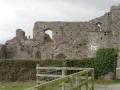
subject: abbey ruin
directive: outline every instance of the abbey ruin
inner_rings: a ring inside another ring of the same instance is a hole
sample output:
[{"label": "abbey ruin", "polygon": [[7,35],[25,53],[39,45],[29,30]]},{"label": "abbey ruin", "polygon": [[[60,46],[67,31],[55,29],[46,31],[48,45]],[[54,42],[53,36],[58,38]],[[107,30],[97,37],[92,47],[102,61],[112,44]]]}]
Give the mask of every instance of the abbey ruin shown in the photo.
[{"label": "abbey ruin", "polygon": [[87,22],[36,22],[34,26],[33,33],[33,39],[29,38],[28,39],[25,35],[25,32],[21,29],[17,29],[16,31],[16,35],[13,39],[6,42],[5,45],[0,45],[0,58],[36,58],[45,60],[46,59],[77,59],[85,57],[89,57],[93,56],[97,48],[102,48],[115,47],[119,48],[120,46],[120,6],[112,6],[110,12],[106,13],[102,16],[95,19],[91,20]]}]

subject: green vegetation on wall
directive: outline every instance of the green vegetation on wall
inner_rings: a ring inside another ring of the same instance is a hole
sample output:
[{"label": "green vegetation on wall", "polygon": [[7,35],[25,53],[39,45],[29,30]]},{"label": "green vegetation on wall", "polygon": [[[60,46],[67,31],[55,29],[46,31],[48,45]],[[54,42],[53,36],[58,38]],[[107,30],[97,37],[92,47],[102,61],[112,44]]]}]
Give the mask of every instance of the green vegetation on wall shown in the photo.
[{"label": "green vegetation on wall", "polygon": [[80,67],[86,67],[87,68],[88,67],[96,69],[95,70],[95,76],[96,78],[102,75],[108,74],[110,72],[114,72],[115,74],[116,70],[117,62],[118,50],[113,48],[106,48],[104,49],[98,49],[96,53],[96,57],[94,58],[87,58],[80,60],[69,61],[67,62],[67,66]]},{"label": "green vegetation on wall", "polygon": [[110,72],[114,72],[114,73],[116,72],[117,60],[118,53],[118,49],[110,48],[104,48],[102,49],[98,49],[96,53],[96,57],[92,58],[87,58],[76,60],[43,60],[45,61],[41,60],[17,60],[19,59],[13,60],[0,60],[0,81],[18,81],[31,80],[35,80],[36,78],[36,64],[39,63],[41,67],[42,66],[63,66],[63,61],[64,63],[65,61],[65,65],[64,66],[71,67],[75,67],[94,68],[95,70],[95,76],[96,78],[102,75],[104,75]]},{"label": "green vegetation on wall", "polygon": [[86,58],[74,60],[49,60],[43,61],[44,65],[48,65],[52,66],[53,64],[53,66],[57,64],[57,65],[61,65],[62,67],[62,62],[65,62],[67,67],[77,67],[90,68],[94,68],[95,70],[95,76],[96,78],[102,75],[108,74],[110,72],[114,72],[114,73],[116,72],[117,60],[118,53],[118,49],[112,48],[101,48],[103,49],[98,49],[96,53],[96,57],[92,58]]},{"label": "green vegetation on wall", "polygon": [[36,78],[36,65],[38,62],[39,61],[31,60],[14,60],[10,59],[12,60],[0,60],[0,81],[20,81],[31,80],[35,80]]}]

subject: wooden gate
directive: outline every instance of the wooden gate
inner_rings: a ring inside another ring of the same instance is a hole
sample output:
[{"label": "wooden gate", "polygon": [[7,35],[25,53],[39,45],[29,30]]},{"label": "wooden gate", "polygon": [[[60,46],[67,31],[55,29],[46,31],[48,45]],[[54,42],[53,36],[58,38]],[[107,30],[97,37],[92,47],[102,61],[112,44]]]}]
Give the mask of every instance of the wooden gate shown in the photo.
[{"label": "wooden gate", "polygon": [[37,79],[37,85],[31,88],[25,90],[94,90],[94,69],[92,68],[79,68],[75,67],[77,68],[73,67],[40,67],[38,64],[36,68],[37,70],[37,75],[36,73]]}]

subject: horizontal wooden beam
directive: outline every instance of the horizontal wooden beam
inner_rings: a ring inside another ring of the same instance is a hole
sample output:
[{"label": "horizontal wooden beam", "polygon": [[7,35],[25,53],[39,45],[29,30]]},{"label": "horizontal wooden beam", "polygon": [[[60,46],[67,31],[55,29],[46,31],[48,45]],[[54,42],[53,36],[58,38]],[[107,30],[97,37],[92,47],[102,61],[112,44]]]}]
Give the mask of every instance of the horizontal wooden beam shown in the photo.
[{"label": "horizontal wooden beam", "polygon": [[55,75],[51,74],[53,75],[47,74],[36,74],[37,77],[52,77],[57,78],[58,77],[62,77],[62,75]]},{"label": "horizontal wooden beam", "polygon": [[37,70],[40,70],[38,69],[43,70],[41,69],[46,70],[92,70],[92,68],[84,68],[72,67],[36,67]]}]

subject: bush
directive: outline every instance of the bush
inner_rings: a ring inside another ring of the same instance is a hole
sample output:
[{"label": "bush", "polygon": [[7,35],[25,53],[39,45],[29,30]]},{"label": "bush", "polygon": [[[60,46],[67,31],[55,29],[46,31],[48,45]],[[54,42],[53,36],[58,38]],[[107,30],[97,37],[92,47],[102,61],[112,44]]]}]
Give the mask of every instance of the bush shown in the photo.
[{"label": "bush", "polygon": [[31,80],[35,80],[36,78],[36,65],[38,62],[39,61],[31,60],[14,60],[10,59],[12,60],[0,60],[0,81],[20,81]]},{"label": "bush", "polygon": [[75,60],[69,61],[67,62],[67,66],[71,66],[76,67],[77,65],[77,67],[94,68],[95,70],[95,76],[96,78],[102,75],[108,74],[110,72],[114,72],[115,73],[116,72],[117,60],[118,53],[118,49],[110,48],[104,48],[102,49],[98,49],[96,53],[96,57],[94,58],[87,58],[80,60]]}]

